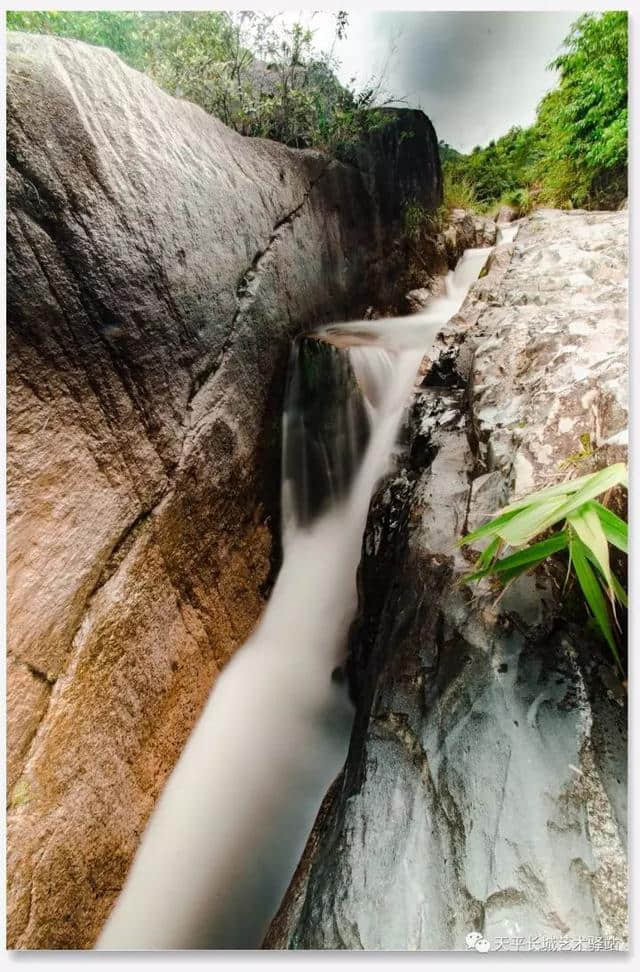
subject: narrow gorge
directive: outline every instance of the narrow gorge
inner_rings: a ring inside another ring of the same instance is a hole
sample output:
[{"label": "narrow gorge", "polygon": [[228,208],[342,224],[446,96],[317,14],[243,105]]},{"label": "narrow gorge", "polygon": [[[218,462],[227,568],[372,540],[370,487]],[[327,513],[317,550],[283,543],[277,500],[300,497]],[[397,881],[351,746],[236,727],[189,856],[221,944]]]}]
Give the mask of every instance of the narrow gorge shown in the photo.
[{"label": "narrow gorge", "polygon": [[[385,108],[385,126],[364,137],[350,165],[316,151],[238,135],[194,104],[171,97],[108,50],[51,36],[8,34],[7,185],[8,283],[8,941],[11,948],[462,949],[473,931],[489,940],[599,936],[626,943],[626,685],[557,571],[544,568],[522,576],[501,595],[461,583],[476,557],[456,542],[505,504],[553,481],[627,459],[627,211],[538,210],[513,222],[497,222],[456,208],[441,219],[443,188],[436,132],[420,110]],[[405,216],[409,204],[432,216],[418,287]]]}]

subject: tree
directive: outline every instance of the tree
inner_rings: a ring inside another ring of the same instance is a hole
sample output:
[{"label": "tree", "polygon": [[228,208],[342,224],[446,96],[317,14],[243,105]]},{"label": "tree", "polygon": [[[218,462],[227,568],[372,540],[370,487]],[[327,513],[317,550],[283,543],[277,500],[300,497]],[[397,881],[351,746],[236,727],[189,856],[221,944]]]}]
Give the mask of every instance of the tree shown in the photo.
[{"label": "tree", "polygon": [[525,129],[515,126],[505,135],[482,148],[477,145],[469,155],[443,157],[445,181],[454,197],[471,193],[481,207],[490,207],[502,199],[527,209],[534,200],[556,206],[602,208],[618,206],[626,194],[628,119],[627,94],[627,13],[607,12],[596,16],[584,15],[575,22],[565,42],[565,51],[548,66],[560,73],[558,85],[539,103],[535,125]]},{"label": "tree", "polygon": [[546,158],[540,172],[549,179],[556,164],[568,181],[574,175],[576,184],[571,201],[575,203],[617,204],[625,195],[628,145],[628,17],[625,11],[610,11],[597,16],[584,15],[575,22],[565,44],[567,50],[552,62],[552,67],[560,71],[560,86],[544,99],[540,107],[538,118],[545,140]]}]

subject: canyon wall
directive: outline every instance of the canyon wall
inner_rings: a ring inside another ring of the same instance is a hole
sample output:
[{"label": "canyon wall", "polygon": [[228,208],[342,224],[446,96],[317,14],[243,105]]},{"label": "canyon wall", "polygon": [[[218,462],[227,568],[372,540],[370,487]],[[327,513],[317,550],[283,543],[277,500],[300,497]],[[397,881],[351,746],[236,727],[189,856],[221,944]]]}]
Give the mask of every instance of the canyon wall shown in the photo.
[{"label": "canyon wall", "polygon": [[[562,563],[522,576],[501,595],[485,581],[478,589],[460,583],[479,553],[456,548],[456,540],[510,501],[542,486],[627,459],[627,214],[539,211],[520,224],[514,244],[498,245],[462,308],[445,329],[414,398],[397,470],[374,498],[365,535],[359,581],[360,612],[351,637],[351,678],[358,711],[345,771],[327,796],[295,877],[265,943],[268,948],[319,949],[465,949],[469,933],[487,950],[549,950],[558,939],[607,950],[625,948],[627,929],[626,803],[627,749],[626,686],[610,652],[586,626],[585,604]],[[623,514],[623,496],[612,493],[607,500]]]},{"label": "canyon wall", "polygon": [[[288,346],[293,335],[322,321],[358,316],[377,299],[394,299],[385,260],[397,236],[406,192],[430,209],[441,201],[436,133],[425,115],[399,112],[385,137],[363,149],[355,166],[233,133],[193,104],[171,98],[107,50],[51,37],[8,35],[8,785],[8,943],[19,948],[89,948],[122,884],[148,815],[223,664],[253,629],[277,569],[280,416]],[[379,173],[400,172],[403,180],[378,185]]]}]

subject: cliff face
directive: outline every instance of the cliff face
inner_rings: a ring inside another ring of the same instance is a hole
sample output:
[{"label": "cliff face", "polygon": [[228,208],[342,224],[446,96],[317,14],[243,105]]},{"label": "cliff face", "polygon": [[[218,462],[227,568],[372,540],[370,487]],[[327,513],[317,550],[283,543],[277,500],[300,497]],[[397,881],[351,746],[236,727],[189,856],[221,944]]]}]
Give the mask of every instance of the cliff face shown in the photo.
[{"label": "cliff face", "polygon": [[261,611],[274,569],[279,469],[279,419],[288,346],[292,335],[321,321],[358,315],[389,287],[383,261],[395,229],[378,210],[381,197],[400,214],[405,185],[421,185],[425,199],[440,200],[436,136],[423,122],[416,127],[415,169],[402,148],[403,184],[379,191],[377,150],[398,157],[398,140],[370,149],[358,169],[266,141],[243,139],[191,104],[174,100],[107,51],[64,40],[16,34],[8,40],[8,381],[9,625],[8,728],[9,732],[8,939],[12,948],[90,947],[122,883],[154,799],[178,755],[222,664],[246,637]]},{"label": "cliff face", "polygon": [[544,939],[608,936],[623,948],[626,929],[626,695],[608,652],[586,634],[582,609],[569,598],[559,607],[564,577],[545,572],[522,577],[500,598],[485,588],[471,590],[458,581],[470,566],[453,542],[507,502],[566,474],[587,433],[596,453],[577,462],[580,474],[626,458],[627,288],[626,213],[539,212],[521,224],[514,245],[498,246],[459,314],[443,332],[439,357],[415,395],[397,475],[382,486],[371,508],[360,573],[360,615],[352,636],[352,677],[358,710],[346,769],[326,799],[294,881],[266,941],[268,948],[327,949],[464,949],[468,933],[487,939],[491,948],[544,947]]}]

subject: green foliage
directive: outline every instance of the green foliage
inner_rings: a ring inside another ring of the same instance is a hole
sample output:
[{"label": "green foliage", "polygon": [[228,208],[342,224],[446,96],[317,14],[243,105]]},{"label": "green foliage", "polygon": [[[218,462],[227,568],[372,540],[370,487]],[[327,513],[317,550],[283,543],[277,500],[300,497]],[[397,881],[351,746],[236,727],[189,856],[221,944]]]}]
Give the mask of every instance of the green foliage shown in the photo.
[{"label": "green foliage", "polygon": [[445,166],[443,170],[443,195],[444,205],[447,210],[459,208],[466,209],[478,209],[478,203],[472,183],[467,177],[458,174],[454,168]]},{"label": "green foliage", "polygon": [[[487,539],[488,544],[477,560],[473,572],[463,579],[468,583],[491,575],[506,584],[561,551],[568,550],[570,565],[573,569],[590,612],[611,650],[618,665],[622,669],[614,629],[616,602],[627,605],[626,593],[610,567],[609,544],[626,554],[628,550],[627,524],[611,511],[597,501],[596,497],[617,486],[628,484],[625,464],[619,463],[596,472],[533,493],[499,511],[488,523],[459,540],[460,546]],[[561,529],[531,545],[531,540],[558,524],[563,524]],[[516,552],[503,557],[499,556],[504,548],[515,547]]]},{"label": "green foliage", "polygon": [[461,157],[461,153],[443,140],[441,138],[438,143],[438,150],[441,163],[456,159]]},{"label": "green foliage", "polygon": [[146,19],[157,15],[132,12],[108,11],[75,12],[70,11],[6,11],[7,29],[41,33],[49,33],[84,41],[91,44],[107,47],[119,54],[128,64],[139,69],[144,69],[147,44],[143,37]]},{"label": "green foliage", "polygon": [[473,189],[477,209],[487,209],[511,200],[523,215],[536,204],[571,207],[601,208],[616,207],[624,199],[627,189],[627,149],[628,127],[627,86],[628,49],[626,12],[613,12],[578,17],[565,41],[565,51],[549,66],[559,72],[559,84],[540,102],[535,123],[528,129],[512,128],[506,135],[483,148],[477,147],[468,155],[443,157],[445,174],[455,184],[464,179]]},{"label": "green foliage", "polygon": [[[232,13],[221,11],[128,12],[112,11],[84,12],[9,12],[6,19],[9,29],[55,34],[111,48],[130,65],[149,74],[162,88],[175,95],[192,101],[242,134],[276,139],[294,147],[317,147],[339,155],[348,153],[350,146],[370,131],[384,124],[383,114],[374,108],[382,100],[382,80],[373,81],[360,92],[346,87],[337,80],[333,53],[314,50],[312,32],[300,23],[285,24],[276,16],[254,10]],[[335,38],[344,37],[349,18],[343,10],[335,14]]]},{"label": "green foliage", "polygon": [[434,210],[428,210],[413,199],[403,205],[403,227],[405,235],[412,244],[420,244],[425,234],[430,235],[440,232],[445,228],[447,217],[447,207],[443,205]]},{"label": "green foliage", "polygon": [[[534,207],[535,201],[534,195],[529,188],[521,188],[508,192],[503,198],[504,203],[517,209],[518,217],[526,215],[530,213]],[[503,202],[500,199],[499,203]]]},{"label": "green foliage", "polygon": [[427,222],[428,213],[420,204],[414,201],[411,201],[405,204],[403,212],[403,226],[406,236],[411,240],[418,240]]},{"label": "green foliage", "polygon": [[509,132],[483,149],[475,149],[470,155],[449,159],[443,166],[445,181],[453,185],[465,183],[472,188],[477,208],[486,208],[499,199],[526,186],[530,180],[532,165],[541,157],[540,138],[533,128],[525,129],[513,127]]},{"label": "green foliage", "polygon": [[539,171],[543,181],[546,174],[545,201],[563,205],[617,205],[626,193],[628,125],[628,18],[626,12],[610,11],[594,17],[585,15],[578,19],[565,43],[567,49],[551,65],[560,71],[560,86],[541,102],[538,120],[545,143],[545,159]]}]

